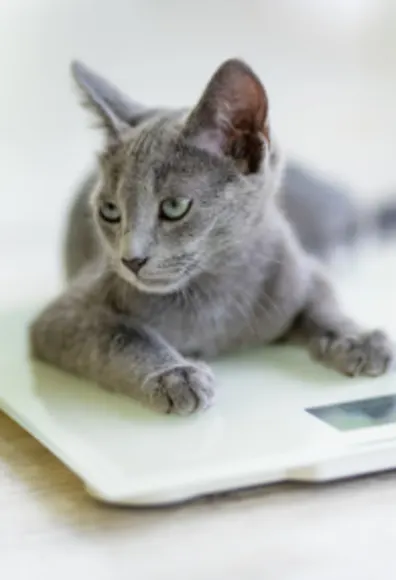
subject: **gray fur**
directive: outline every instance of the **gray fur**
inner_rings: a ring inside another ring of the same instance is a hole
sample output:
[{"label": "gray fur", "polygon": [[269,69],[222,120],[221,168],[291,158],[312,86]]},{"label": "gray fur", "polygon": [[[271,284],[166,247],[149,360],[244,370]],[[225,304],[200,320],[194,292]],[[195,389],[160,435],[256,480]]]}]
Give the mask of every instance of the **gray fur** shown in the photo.
[{"label": "gray fur", "polygon": [[285,214],[292,224],[304,249],[313,254],[322,258],[329,258],[337,246],[348,246],[359,241],[362,237],[394,235],[396,231],[396,204],[394,198],[363,207],[355,201],[351,191],[345,186],[326,180],[297,164],[290,162],[286,166],[282,188],[280,192],[280,203]]},{"label": "gray fur", "polygon": [[335,245],[346,243],[357,238],[358,232],[362,226],[360,209],[354,201],[348,190],[331,182],[327,182],[303,168],[293,163],[289,163],[285,171],[281,199],[285,213],[297,232],[303,247],[308,251],[326,258],[334,249]]},{"label": "gray fur", "polygon": [[[162,411],[186,414],[207,407],[213,400],[215,381],[207,364],[203,362],[222,353],[288,338],[301,342],[314,358],[346,375],[379,375],[387,370],[394,355],[388,339],[382,333],[361,330],[341,312],[327,277],[316,259],[301,247],[322,252],[314,231],[304,239],[304,220],[295,219],[296,234],[290,222],[293,194],[276,195],[282,181],[282,159],[268,126],[268,104],[265,90],[253,72],[238,60],[224,62],[212,78],[196,108],[188,115],[182,111],[139,111],[138,123],[134,105],[128,110],[126,97],[84,66],[74,65],[74,74],[86,100],[103,125],[107,141],[97,170],[82,186],[70,214],[66,248],[67,289],[40,314],[31,327],[32,353],[42,360],[136,398]],[[159,219],[159,205],[168,197],[192,200],[191,210],[181,221],[169,222]],[[121,223],[109,225],[99,215],[104,202],[113,202],[121,211]],[[136,275],[125,266],[121,259],[149,258]],[[309,208],[309,197],[301,195]],[[305,191],[303,176],[301,192]]]}]

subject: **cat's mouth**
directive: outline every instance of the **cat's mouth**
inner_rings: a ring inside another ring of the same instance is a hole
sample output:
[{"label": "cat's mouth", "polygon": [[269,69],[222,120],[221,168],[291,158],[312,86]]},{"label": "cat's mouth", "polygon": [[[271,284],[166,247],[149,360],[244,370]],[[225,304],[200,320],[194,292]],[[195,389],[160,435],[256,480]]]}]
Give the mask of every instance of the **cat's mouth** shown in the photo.
[{"label": "cat's mouth", "polygon": [[176,292],[183,288],[191,278],[196,266],[194,262],[190,262],[187,266],[179,270],[174,269],[166,275],[162,272],[157,274],[153,273],[145,273],[143,268],[139,273],[135,274],[123,265],[117,264],[117,269],[122,278],[140,291],[149,294],[168,294]]}]

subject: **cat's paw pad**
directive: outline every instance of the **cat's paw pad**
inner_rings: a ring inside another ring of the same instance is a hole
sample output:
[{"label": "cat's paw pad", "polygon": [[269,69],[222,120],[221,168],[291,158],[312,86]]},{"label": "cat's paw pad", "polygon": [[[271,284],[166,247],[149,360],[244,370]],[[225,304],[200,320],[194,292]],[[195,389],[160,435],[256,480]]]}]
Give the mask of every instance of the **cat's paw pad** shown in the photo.
[{"label": "cat's paw pad", "polygon": [[313,356],[328,366],[348,376],[360,376],[362,375],[376,377],[381,375],[388,371],[394,359],[394,348],[388,337],[382,331],[374,331],[355,336],[339,335],[334,335],[330,334],[316,337],[311,345]]},{"label": "cat's paw pad", "polygon": [[151,378],[145,383],[144,388],[145,393],[149,396],[151,403],[158,409],[167,413],[173,413],[181,415],[188,415],[200,410],[204,410],[212,404],[214,396],[214,376],[209,366],[202,362],[195,362],[193,363],[171,369],[163,372]]}]

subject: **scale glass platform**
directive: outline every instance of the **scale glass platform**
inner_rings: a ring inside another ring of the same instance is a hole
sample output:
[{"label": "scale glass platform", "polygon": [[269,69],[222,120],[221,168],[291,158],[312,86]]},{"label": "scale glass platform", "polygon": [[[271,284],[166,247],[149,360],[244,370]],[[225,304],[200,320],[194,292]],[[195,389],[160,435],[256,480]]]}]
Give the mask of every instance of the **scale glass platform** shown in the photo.
[{"label": "scale glass platform", "polygon": [[[0,313],[0,408],[40,441],[81,478],[89,493],[105,502],[129,505],[148,505],[178,502],[199,496],[270,483],[288,481],[304,481],[319,482],[396,468],[396,371],[377,379],[343,377],[312,362],[303,350],[286,346],[271,347],[217,361],[214,366],[218,384],[217,402],[209,412],[186,418],[157,415],[125,397],[110,394],[93,385],[64,374],[43,364],[31,362],[26,353],[26,326],[36,310],[32,308]],[[396,339],[396,316],[391,306],[396,296],[396,255],[393,243],[388,247],[373,247],[360,258],[353,258],[353,270],[348,261],[339,278],[340,295],[348,312],[369,326],[385,328]]]}]

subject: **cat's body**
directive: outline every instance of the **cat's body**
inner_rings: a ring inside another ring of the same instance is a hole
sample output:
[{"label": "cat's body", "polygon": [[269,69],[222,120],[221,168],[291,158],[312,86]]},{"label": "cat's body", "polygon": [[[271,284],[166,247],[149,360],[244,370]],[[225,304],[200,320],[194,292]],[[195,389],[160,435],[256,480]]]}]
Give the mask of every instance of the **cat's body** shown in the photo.
[{"label": "cat's body", "polygon": [[[126,313],[146,325],[150,325],[183,354],[208,358],[229,350],[260,343],[271,342],[283,334],[291,319],[301,307],[307,281],[300,274],[296,261],[300,251],[298,245],[289,243],[293,240],[288,224],[275,209],[268,217],[268,223],[263,222],[261,233],[242,249],[234,263],[219,264],[215,273],[204,272],[182,291],[169,294],[155,294],[143,293],[111,271],[95,236],[93,224],[88,221],[79,233],[86,237],[87,228],[92,227],[92,235],[89,239],[85,256],[80,252],[76,260],[73,247],[79,236],[74,228],[70,231],[68,255],[69,275],[76,275],[76,265],[82,272],[91,261],[98,277],[97,286],[103,289],[93,291],[94,296],[106,293],[108,300],[116,310]],[[295,295],[278,310],[278,293],[285,293],[290,284],[294,285]]]},{"label": "cat's body", "polygon": [[31,333],[33,353],[43,360],[150,403],[162,410],[186,413],[208,406],[213,396],[214,380],[208,367],[197,359],[208,359],[222,353],[286,338],[299,339],[314,357],[344,373],[378,375],[388,368],[394,353],[388,340],[381,332],[364,333],[340,311],[329,281],[318,262],[307,250],[323,255],[333,243],[356,233],[357,222],[353,204],[344,195],[342,219],[324,220],[322,226],[300,209],[311,199],[305,194],[310,179],[293,166],[287,170],[292,187],[277,195],[283,173],[279,152],[268,130],[266,94],[254,73],[239,61],[230,61],[220,67],[193,113],[179,112],[145,112],[87,69],[78,66],[74,74],[105,126],[109,141],[98,172],[85,182],[71,211],[66,248],[66,267],[70,285],[65,293],[46,309],[33,324]]},{"label": "cat's body", "polygon": [[[321,255],[331,251],[336,243],[341,243],[351,229],[356,227],[357,213],[349,197],[345,196],[341,210],[331,212],[332,219],[325,219],[326,212],[321,213],[322,221],[312,220],[313,214],[308,199],[302,199],[294,188],[286,189],[288,182],[284,183],[280,197],[274,200],[274,206],[263,223],[257,240],[243,248],[244,253],[233,267],[225,264],[223,270],[217,269],[215,277],[208,273],[198,278],[185,293],[164,295],[142,293],[110,270],[95,229],[90,201],[98,176],[92,173],[83,184],[75,199],[69,219],[69,226],[66,239],[65,260],[67,278],[70,282],[92,262],[97,273],[102,272],[99,285],[103,284],[111,301],[117,309],[139,319],[145,324],[153,325],[158,332],[184,354],[192,354],[207,358],[228,350],[272,341],[282,336],[290,321],[301,306],[301,300],[295,279],[304,286],[305,282],[301,277],[300,265],[294,273],[297,256],[301,259],[305,255],[301,252],[288,223],[279,211],[278,206],[284,207],[292,227],[306,242],[310,252]],[[282,304],[282,311],[278,312],[278,293],[284,294],[283,284],[286,288],[294,284],[296,299],[288,304]],[[311,178],[302,170],[291,165],[291,184],[295,185],[297,175],[302,181]],[[296,198],[306,205],[305,212],[294,212]],[[263,314],[258,316],[254,309],[249,313],[252,304],[256,304],[256,308],[266,313],[267,323],[263,323]],[[297,213],[295,222],[292,216]],[[252,267],[255,263],[259,268]]]}]

